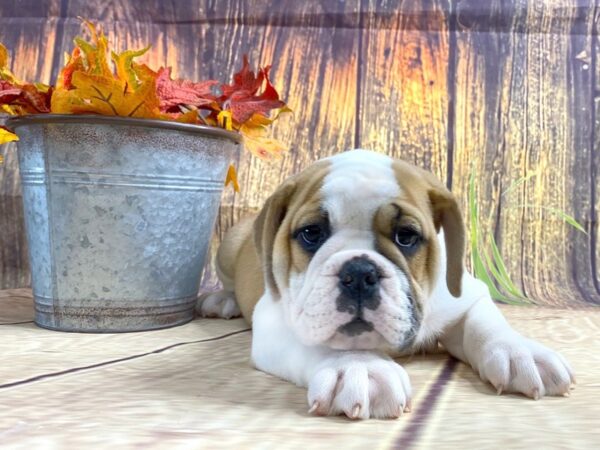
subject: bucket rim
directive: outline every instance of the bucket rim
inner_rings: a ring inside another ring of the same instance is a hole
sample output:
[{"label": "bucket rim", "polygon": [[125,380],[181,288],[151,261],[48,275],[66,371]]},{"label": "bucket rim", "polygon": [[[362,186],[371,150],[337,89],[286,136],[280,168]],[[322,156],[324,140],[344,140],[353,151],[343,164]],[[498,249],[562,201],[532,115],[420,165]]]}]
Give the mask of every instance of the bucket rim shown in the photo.
[{"label": "bucket rim", "polygon": [[169,129],[176,131],[182,131],[207,136],[227,139],[238,144],[242,144],[242,136],[238,133],[211,126],[185,123],[164,120],[102,115],[84,114],[58,114],[46,113],[44,114],[34,114],[18,116],[11,116],[6,119],[5,124],[10,127],[14,128],[25,125],[51,123],[86,123],[111,125],[109,124],[143,127]]}]

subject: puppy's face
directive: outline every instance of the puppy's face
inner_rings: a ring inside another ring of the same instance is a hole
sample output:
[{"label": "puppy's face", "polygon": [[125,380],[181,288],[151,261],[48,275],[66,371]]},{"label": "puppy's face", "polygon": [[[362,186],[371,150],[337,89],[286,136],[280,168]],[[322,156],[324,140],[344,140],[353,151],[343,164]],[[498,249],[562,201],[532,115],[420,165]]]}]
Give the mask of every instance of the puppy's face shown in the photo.
[{"label": "puppy's face", "polygon": [[350,151],[319,162],[284,183],[268,201],[255,224],[255,239],[265,272],[266,287],[274,298],[282,302],[287,322],[302,342],[308,345],[324,345],[338,349],[405,349],[411,345],[427,310],[427,299],[436,281],[439,249],[437,233],[444,226],[448,259],[446,281],[451,294],[459,296],[464,243],[464,231],[460,213],[453,197],[431,174],[403,162],[370,152]]}]

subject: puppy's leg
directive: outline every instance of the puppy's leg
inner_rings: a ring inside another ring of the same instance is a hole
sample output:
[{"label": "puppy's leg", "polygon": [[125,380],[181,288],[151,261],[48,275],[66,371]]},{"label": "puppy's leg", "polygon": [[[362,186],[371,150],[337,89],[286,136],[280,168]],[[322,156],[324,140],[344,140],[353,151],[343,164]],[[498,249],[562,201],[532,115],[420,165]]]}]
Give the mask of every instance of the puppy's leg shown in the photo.
[{"label": "puppy's leg", "polygon": [[218,291],[202,294],[199,298],[196,305],[196,313],[202,317],[217,317],[227,319],[229,319],[241,316],[241,312],[237,304],[235,297],[234,292],[230,290],[223,289]]},{"label": "puppy's leg", "polygon": [[536,400],[545,395],[565,395],[574,381],[573,373],[565,359],[559,354],[534,341],[524,337],[511,328],[491,298],[486,286],[466,273],[463,280],[463,295],[460,299],[448,298],[445,303],[455,302],[457,309],[460,303],[470,305],[461,317],[443,332],[440,341],[452,355],[470,364],[483,380],[491,383],[497,390],[499,394],[504,391],[521,393]]},{"label": "puppy's leg", "polygon": [[281,302],[275,302],[266,293],[257,304],[253,317],[252,360],[258,369],[308,388],[309,413],[320,415],[335,415],[344,414],[352,419],[383,418],[395,418],[410,409],[411,388],[408,376],[402,367],[385,355],[367,351],[339,351],[320,346],[307,346],[301,343],[285,323]]},{"label": "puppy's leg", "polygon": [[213,292],[205,293],[200,296],[196,305],[196,313],[202,317],[219,317],[227,319],[241,316],[241,312],[235,297],[235,293],[234,275],[237,261],[239,257],[240,249],[247,238],[252,224],[251,220],[243,220],[228,231],[219,247],[215,261],[217,275],[222,284],[223,289],[219,291]]},{"label": "puppy's leg", "polygon": [[217,317],[229,319],[241,316],[241,312],[236,300],[234,289],[234,283],[230,276],[221,267],[223,257],[222,250],[227,244],[223,243],[220,247],[216,261],[216,269],[218,277],[222,284],[223,289],[218,291],[205,293],[200,296],[196,304],[196,313],[202,317]]}]

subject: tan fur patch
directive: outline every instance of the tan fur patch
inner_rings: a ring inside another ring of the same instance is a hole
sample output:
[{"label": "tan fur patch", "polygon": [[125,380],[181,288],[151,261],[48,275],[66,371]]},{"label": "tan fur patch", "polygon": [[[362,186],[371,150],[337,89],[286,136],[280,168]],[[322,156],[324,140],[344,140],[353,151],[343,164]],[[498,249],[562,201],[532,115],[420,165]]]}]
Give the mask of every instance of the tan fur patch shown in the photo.
[{"label": "tan fur patch", "polygon": [[[431,173],[403,161],[394,161],[392,166],[399,184],[404,195],[404,201],[419,209],[428,224],[433,226],[436,234],[443,226],[445,239],[447,258],[446,283],[451,294],[456,297],[460,297],[462,276],[464,268],[465,236],[465,228],[460,209],[454,195]],[[430,280],[434,280],[437,263],[437,239],[434,235],[428,238],[429,253],[424,264]]]},{"label": "tan fur patch", "polygon": [[[423,311],[423,300],[421,293],[428,293],[432,287],[432,281],[435,276],[434,270],[437,259],[437,248],[430,243],[436,241],[435,230],[431,222],[413,203],[413,199],[401,194],[401,196],[392,203],[382,206],[375,215],[372,227],[376,237],[376,247],[378,251],[402,270],[407,276],[410,283],[416,308],[419,313]],[[424,237],[424,241],[414,254],[407,256],[403,254],[394,242],[396,230],[404,227],[410,227],[416,230]],[[414,289],[416,284],[419,289]]]},{"label": "tan fur patch", "polygon": [[238,246],[239,251],[235,252],[235,257],[221,264],[235,267],[235,273],[230,277],[234,279],[236,297],[246,321],[250,322],[254,307],[264,292],[263,278],[265,273],[267,282],[271,290],[276,296],[280,287],[286,287],[290,277],[291,270],[301,272],[305,270],[310,260],[308,255],[290,238],[296,227],[304,225],[306,220],[317,215],[321,204],[320,191],[323,181],[329,170],[330,163],[326,161],[319,161],[300,173],[286,180],[267,201],[251,227],[240,228],[242,243]]}]

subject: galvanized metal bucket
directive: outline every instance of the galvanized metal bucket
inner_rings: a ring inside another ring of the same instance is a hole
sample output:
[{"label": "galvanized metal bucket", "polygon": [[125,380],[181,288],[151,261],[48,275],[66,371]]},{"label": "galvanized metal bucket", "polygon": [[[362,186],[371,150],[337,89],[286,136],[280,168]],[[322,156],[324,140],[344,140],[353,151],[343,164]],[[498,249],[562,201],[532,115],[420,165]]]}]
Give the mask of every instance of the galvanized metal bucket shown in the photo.
[{"label": "galvanized metal bucket", "polygon": [[19,134],[18,150],[35,307],[35,322],[42,327],[66,331],[95,332],[117,332],[156,329],[181,324],[192,319],[200,278],[217,213],[226,172],[240,142],[237,134],[215,128],[161,121],[113,117],[43,114],[8,119],[8,124]]}]

